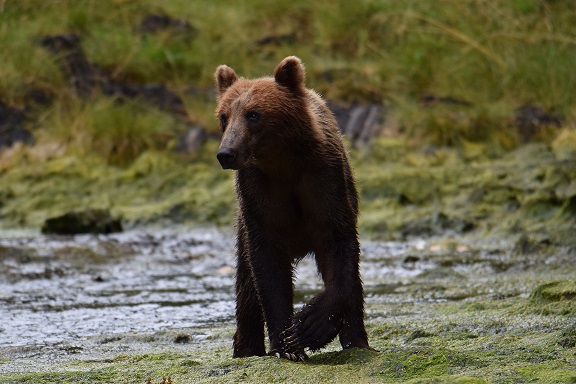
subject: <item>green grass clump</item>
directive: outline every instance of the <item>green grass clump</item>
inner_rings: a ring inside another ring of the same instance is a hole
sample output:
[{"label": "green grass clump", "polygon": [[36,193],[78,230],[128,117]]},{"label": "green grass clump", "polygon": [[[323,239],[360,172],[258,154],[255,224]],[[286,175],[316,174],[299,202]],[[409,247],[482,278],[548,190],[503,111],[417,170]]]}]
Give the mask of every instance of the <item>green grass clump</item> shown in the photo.
[{"label": "green grass clump", "polygon": [[126,165],[135,159],[146,150],[167,150],[169,144],[174,145],[174,132],[178,126],[175,119],[169,115],[136,102],[128,101],[121,102],[111,98],[101,97],[88,104],[77,98],[65,100],[59,100],[43,117],[40,123],[50,129],[41,133],[48,140],[55,140],[68,146],[72,152],[82,155],[89,153],[100,155],[111,164]]}]

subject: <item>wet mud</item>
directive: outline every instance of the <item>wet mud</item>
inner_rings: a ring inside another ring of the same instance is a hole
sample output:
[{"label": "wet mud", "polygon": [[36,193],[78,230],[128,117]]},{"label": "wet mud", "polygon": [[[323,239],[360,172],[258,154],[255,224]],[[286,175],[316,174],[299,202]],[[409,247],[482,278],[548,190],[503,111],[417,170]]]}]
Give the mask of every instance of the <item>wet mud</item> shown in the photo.
[{"label": "wet mud", "polygon": [[87,337],[133,332],[146,333],[172,328],[195,327],[231,320],[233,303],[232,280],[233,264],[232,245],[222,232],[206,230],[201,232],[133,232],[104,236],[27,236],[0,239],[1,268],[0,299],[3,303],[0,316],[7,321],[0,325],[1,345],[8,346],[50,345],[77,341]]}]

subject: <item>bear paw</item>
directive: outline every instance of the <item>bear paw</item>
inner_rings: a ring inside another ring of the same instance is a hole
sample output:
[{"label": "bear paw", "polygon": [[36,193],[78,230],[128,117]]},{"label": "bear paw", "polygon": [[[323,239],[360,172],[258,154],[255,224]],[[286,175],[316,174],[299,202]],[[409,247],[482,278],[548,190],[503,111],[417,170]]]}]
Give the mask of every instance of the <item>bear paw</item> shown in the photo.
[{"label": "bear paw", "polygon": [[321,310],[320,306],[317,307],[313,304],[307,304],[300,312],[295,315],[291,327],[284,332],[284,342],[289,349],[308,348],[313,351],[322,348],[333,340],[338,334],[344,325],[345,322],[342,316],[336,315],[326,311]]}]

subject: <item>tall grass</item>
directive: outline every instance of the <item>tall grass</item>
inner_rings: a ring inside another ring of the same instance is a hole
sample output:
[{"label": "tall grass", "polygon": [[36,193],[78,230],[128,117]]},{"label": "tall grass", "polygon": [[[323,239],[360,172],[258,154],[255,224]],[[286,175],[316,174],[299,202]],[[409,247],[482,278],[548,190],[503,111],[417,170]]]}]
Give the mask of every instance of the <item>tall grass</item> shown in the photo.
[{"label": "tall grass", "polygon": [[133,102],[119,102],[112,99],[99,97],[91,103],[85,103],[76,98],[62,99],[55,103],[41,118],[39,124],[47,129],[39,133],[47,140],[57,139],[79,155],[94,153],[100,154],[112,165],[126,165],[143,152],[150,149],[163,150],[168,148],[173,143],[172,139],[175,127],[175,120],[170,116],[159,111],[155,111]]},{"label": "tall grass", "polygon": [[[23,107],[28,88],[46,89],[56,97],[48,115],[68,114],[69,121],[94,119],[80,116],[98,111],[116,116],[114,126],[131,123],[131,116],[119,118],[118,113],[130,112],[111,103],[95,101],[98,106],[66,109],[69,93],[54,58],[36,43],[41,36],[65,33],[80,33],[87,58],[110,72],[114,80],[139,83],[162,82],[184,94],[189,87],[205,89],[212,87],[214,67],[225,62],[247,78],[270,73],[280,59],[289,54],[299,55],[307,65],[308,83],[329,98],[345,101],[369,101],[387,104],[395,108],[403,130],[410,138],[450,145],[463,140],[494,140],[491,134],[499,131],[511,120],[514,108],[525,103],[534,103],[570,116],[576,105],[576,76],[573,69],[576,62],[576,10],[571,1],[549,0],[447,0],[425,1],[369,0],[332,0],[279,2],[264,0],[217,1],[153,0],[7,0],[0,3],[0,43],[4,59],[0,67],[0,100]],[[186,36],[166,30],[155,34],[143,34],[138,29],[140,21],[148,13],[159,13],[186,20],[194,26],[196,32]],[[463,112],[467,117],[461,120],[451,118],[452,111],[424,110],[418,107],[418,99],[424,95],[449,96],[469,101],[473,107]],[[216,129],[209,112],[211,101],[186,98],[191,118],[211,129]],[[271,35],[294,35],[295,41],[260,46],[256,40]],[[145,122],[139,121],[134,127],[142,126],[142,136],[150,133]],[[495,139],[504,147],[509,147],[510,136]],[[486,134],[477,134],[481,126]]]}]

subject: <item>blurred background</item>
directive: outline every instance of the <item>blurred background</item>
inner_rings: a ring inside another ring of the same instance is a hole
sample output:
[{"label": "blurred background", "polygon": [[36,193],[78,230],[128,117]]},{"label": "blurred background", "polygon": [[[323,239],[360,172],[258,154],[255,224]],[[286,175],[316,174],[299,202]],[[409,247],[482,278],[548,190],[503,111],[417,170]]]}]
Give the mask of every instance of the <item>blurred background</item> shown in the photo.
[{"label": "blurred background", "polygon": [[576,215],[576,9],[569,0],[303,1],[278,2],[261,0],[223,1],[82,0],[74,1],[3,0],[0,5],[0,228],[41,228],[47,220],[75,210],[118,219],[125,228],[152,223],[189,223],[231,225],[235,208],[232,173],[221,170],[214,157],[220,135],[213,114],[215,99],[213,73],[218,64],[228,64],[244,77],[268,76],[283,57],[297,54],[307,66],[307,85],[327,98],[349,143],[361,195],[360,233],[374,238],[395,239],[449,232],[503,235],[529,232],[546,241],[571,241]]}]

